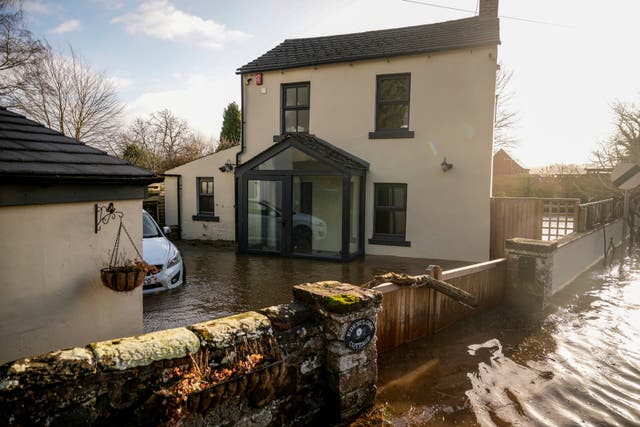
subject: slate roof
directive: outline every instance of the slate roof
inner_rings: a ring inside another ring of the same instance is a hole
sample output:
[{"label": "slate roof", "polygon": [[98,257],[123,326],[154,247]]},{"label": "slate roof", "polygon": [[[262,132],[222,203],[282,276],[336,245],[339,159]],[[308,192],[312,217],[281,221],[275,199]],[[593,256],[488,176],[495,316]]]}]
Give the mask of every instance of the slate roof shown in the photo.
[{"label": "slate roof", "polygon": [[477,16],[468,18],[431,24],[365,32],[312,38],[288,39],[261,56],[238,69],[237,73],[257,72],[323,64],[424,53],[455,49],[499,44],[499,19],[494,17]]},{"label": "slate roof", "polygon": [[31,180],[54,180],[108,182],[126,182],[144,185],[161,180],[152,171],[134,166],[125,161],[109,155],[103,151],[61,134],[21,115],[0,107],[0,176],[4,180],[20,181]]}]

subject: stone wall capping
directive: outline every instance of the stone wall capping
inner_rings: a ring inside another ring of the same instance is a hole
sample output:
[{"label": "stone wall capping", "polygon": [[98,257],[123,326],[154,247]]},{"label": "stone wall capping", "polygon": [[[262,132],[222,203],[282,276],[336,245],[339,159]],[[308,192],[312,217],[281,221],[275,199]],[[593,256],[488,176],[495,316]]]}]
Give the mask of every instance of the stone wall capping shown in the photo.
[{"label": "stone wall capping", "polygon": [[282,331],[289,330],[295,327],[300,326],[315,320],[314,313],[304,305],[299,303],[293,302],[294,303],[285,304],[264,308],[258,311],[261,314],[267,317],[275,330]]},{"label": "stone wall capping", "polygon": [[0,379],[0,392],[7,391],[18,388],[29,383],[36,383],[43,387],[67,381],[73,381],[85,376],[93,375],[97,372],[95,359],[92,351],[84,346],[68,349],[60,350],[33,357],[24,358],[8,364],[7,374],[5,378]]},{"label": "stone wall capping", "polygon": [[557,241],[544,241],[532,239],[522,238],[514,238],[505,240],[505,248],[514,251],[521,251],[537,253],[551,253],[557,250],[558,245]]},{"label": "stone wall capping", "polygon": [[188,326],[187,328],[199,337],[201,345],[211,348],[220,349],[242,343],[243,341],[257,339],[266,335],[272,335],[273,331],[269,320],[265,315],[252,311],[226,317],[212,320]]},{"label": "stone wall capping", "polygon": [[293,294],[296,301],[312,306],[320,307],[328,312],[342,314],[356,312],[371,307],[376,307],[380,305],[383,296],[377,291],[335,281],[324,281],[320,282],[301,284],[293,287]]},{"label": "stone wall capping", "polygon": [[200,341],[194,333],[185,328],[175,328],[132,337],[94,343],[90,345],[100,368],[107,371],[114,370],[125,370],[137,367],[146,366],[158,361],[185,357],[198,351],[200,347]]}]

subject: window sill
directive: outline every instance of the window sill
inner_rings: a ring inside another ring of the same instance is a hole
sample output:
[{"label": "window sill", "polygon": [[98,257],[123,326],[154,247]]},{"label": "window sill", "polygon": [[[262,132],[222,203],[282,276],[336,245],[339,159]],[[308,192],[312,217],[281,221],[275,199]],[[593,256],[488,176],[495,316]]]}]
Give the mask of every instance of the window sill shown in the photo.
[{"label": "window sill", "polygon": [[382,130],[369,133],[369,139],[387,139],[408,138],[414,138],[414,131],[404,130],[406,129],[400,129],[396,130]]},{"label": "window sill", "polygon": [[395,246],[408,247],[412,246],[410,241],[401,240],[397,240],[386,238],[377,237],[373,237],[368,240],[369,245],[370,244],[378,245]]},{"label": "window sill", "polygon": [[192,220],[197,221],[216,222],[220,222],[220,218],[218,216],[208,215],[204,215],[200,214],[198,215],[194,215],[192,216]]}]

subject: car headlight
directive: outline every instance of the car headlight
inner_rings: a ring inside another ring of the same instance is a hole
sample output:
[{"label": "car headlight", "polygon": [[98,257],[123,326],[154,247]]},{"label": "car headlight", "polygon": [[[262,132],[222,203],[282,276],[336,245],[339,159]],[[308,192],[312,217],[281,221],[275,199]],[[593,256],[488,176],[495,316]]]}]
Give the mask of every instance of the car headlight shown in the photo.
[{"label": "car headlight", "polygon": [[170,259],[167,265],[167,269],[174,267],[172,266],[178,265],[181,261],[180,253],[178,252],[176,252],[174,256]]}]

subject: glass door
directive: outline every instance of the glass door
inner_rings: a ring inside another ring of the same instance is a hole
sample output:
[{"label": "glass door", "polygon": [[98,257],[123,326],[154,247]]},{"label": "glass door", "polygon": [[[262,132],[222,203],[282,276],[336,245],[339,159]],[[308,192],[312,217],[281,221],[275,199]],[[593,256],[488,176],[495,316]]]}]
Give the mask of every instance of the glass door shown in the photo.
[{"label": "glass door", "polygon": [[261,179],[248,179],[247,184],[247,250],[254,251],[276,253],[284,253],[286,249],[285,243],[287,219],[290,215],[290,211],[285,202],[288,197],[285,193],[285,179],[278,177]]}]

